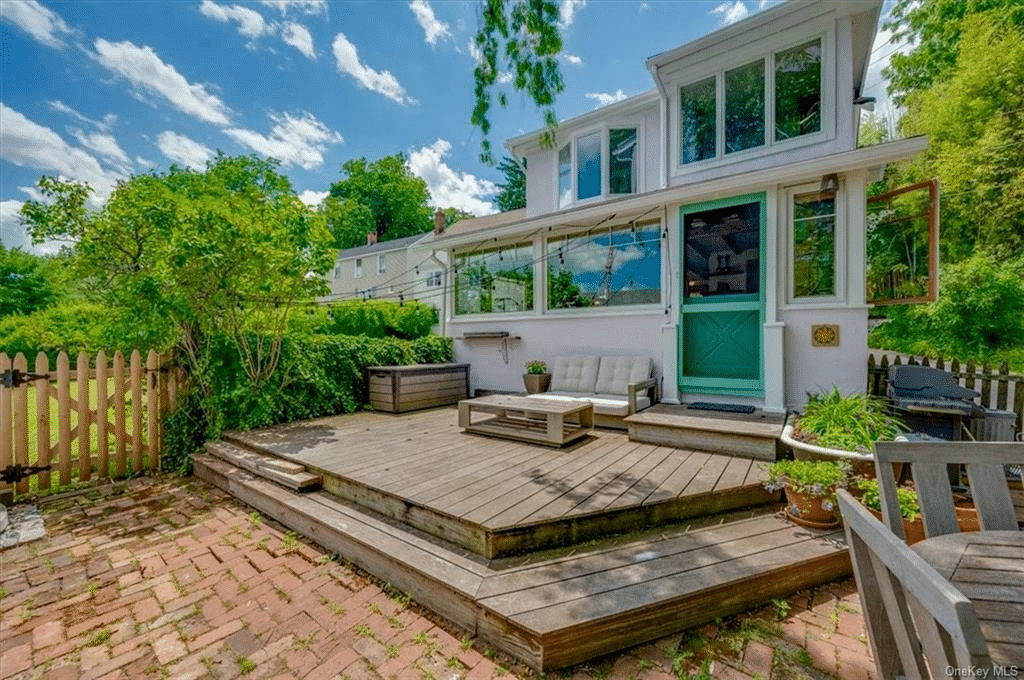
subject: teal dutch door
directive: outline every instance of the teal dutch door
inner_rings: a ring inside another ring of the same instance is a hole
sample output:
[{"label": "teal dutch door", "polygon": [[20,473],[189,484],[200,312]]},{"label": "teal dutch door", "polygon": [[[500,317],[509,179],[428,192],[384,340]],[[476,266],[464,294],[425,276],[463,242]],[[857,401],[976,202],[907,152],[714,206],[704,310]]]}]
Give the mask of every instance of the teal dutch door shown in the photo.
[{"label": "teal dutch door", "polygon": [[681,208],[682,260],[681,306],[679,342],[679,387],[682,392],[711,393],[752,396],[763,395],[762,331],[764,320],[764,246],[765,194],[756,194],[687,206]]}]

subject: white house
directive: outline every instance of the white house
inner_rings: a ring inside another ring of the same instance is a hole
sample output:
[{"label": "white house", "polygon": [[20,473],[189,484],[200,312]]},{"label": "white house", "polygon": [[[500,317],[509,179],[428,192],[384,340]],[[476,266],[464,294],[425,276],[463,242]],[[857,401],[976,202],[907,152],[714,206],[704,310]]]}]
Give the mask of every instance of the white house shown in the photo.
[{"label": "white house", "polygon": [[887,163],[915,156],[926,148],[927,139],[915,138],[857,149],[862,92],[882,0],[789,1],[647,60],[654,90],[560,123],[553,149],[541,146],[541,130],[507,141],[508,152],[527,161],[527,207],[523,210],[459,222],[442,234],[429,235],[416,247],[437,249],[451,264],[445,307],[446,333],[454,337],[456,360],[472,363],[473,387],[518,390],[524,362],[570,354],[642,355],[654,358],[663,402],[716,401],[751,404],[776,412],[805,401],[807,392],[837,386],[846,393],[866,387],[865,187]]},{"label": "white house", "polygon": [[339,251],[333,268],[326,275],[330,293],[321,299],[328,302],[335,301],[380,299],[401,300],[421,300],[437,307],[441,306],[444,264],[431,257],[429,249],[422,261],[414,259],[420,252],[411,250],[425,236],[421,234],[382,242],[376,242],[376,233],[370,232],[368,236],[366,245]]}]

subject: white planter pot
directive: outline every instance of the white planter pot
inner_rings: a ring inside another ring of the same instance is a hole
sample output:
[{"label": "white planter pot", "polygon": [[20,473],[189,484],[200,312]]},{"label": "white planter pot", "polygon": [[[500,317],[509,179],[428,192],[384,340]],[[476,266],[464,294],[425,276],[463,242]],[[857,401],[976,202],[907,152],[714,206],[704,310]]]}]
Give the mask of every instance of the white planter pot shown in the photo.
[{"label": "white planter pot", "polygon": [[866,463],[873,467],[874,463],[873,453],[864,453],[820,447],[796,440],[793,436],[793,425],[787,420],[781,438],[782,443],[792,449],[796,460],[848,460],[851,464],[858,463]]}]

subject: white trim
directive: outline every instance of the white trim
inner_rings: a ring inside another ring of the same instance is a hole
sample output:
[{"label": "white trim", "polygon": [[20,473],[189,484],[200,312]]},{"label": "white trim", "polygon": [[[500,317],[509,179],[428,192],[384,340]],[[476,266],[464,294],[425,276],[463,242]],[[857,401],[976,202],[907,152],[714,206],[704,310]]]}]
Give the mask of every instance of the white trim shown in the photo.
[{"label": "white trim", "polygon": [[795,297],[794,258],[795,240],[793,234],[795,214],[794,199],[799,194],[817,193],[820,189],[820,184],[810,183],[788,187],[785,191],[785,217],[784,221],[785,257],[785,308],[804,309],[814,306],[825,308],[832,306],[846,307],[847,295],[847,247],[848,221],[846,217],[846,180],[840,180],[834,199],[834,212],[833,293],[829,295]]},{"label": "white trim", "polygon": [[[454,317],[451,321],[452,325],[470,324],[495,321],[550,321],[554,319],[570,319],[574,315],[555,315],[547,314],[540,316],[533,315],[529,311],[513,314],[489,314],[461,315]],[[607,310],[593,315],[604,318],[621,317],[648,317],[662,315],[664,311],[660,308],[648,309],[642,309],[634,307],[624,308],[601,308]]]}]

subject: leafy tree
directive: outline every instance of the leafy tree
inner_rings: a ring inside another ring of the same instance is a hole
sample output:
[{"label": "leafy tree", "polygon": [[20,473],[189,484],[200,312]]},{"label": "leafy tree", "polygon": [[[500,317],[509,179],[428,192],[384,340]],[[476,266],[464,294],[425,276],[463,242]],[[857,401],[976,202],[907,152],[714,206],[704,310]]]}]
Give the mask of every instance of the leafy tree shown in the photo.
[{"label": "leafy tree", "polygon": [[858,147],[865,147],[883,143],[890,140],[889,130],[884,119],[880,116],[874,113],[869,113],[861,115],[858,138]]},{"label": "leafy tree", "polygon": [[85,213],[83,204],[88,192],[81,185],[43,178],[39,188],[53,203],[27,202],[21,212],[35,241],[55,238],[71,241],[72,264],[79,280],[107,306],[147,327],[170,334],[192,368],[193,377],[206,386],[213,338],[224,338],[236,349],[247,378],[254,386],[266,381],[276,371],[286,319],[295,302],[323,292],[322,276],[333,263],[334,255],[323,219],[300,201],[287,178],[277,172],[277,161],[218,155],[203,172],[172,166],[169,172],[138,175],[119,185],[99,212]]},{"label": "leafy tree", "polygon": [[[341,239],[335,243],[339,249],[364,245],[366,232],[376,231],[381,242],[426,232],[433,228],[432,211],[428,205],[429,193],[426,182],[412,174],[407,165],[405,156],[400,153],[369,162],[364,157],[343,163],[342,170],[347,176],[331,185],[324,214],[333,233]],[[346,203],[352,202],[365,208],[370,218],[357,236],[358,223],[366,217],[366,213]]]},{"label": "leafy tree", "polygon": [[954,68],[929,89],[915,92],[906,97],[907,112],[901,124],[907,133],[929,135],[929,150],[907,169],[906,179],[915,180],[938,174],[942,188],[943,257],[947,261],[959,261],[980,248],[1005,257],[1024,252],[1024,153],[1024,26],[1011,25],[989,12],[964,19],[960,47]]},{"label": "leafy tree", "polygon": [[0,317],[16,314],[28,314],[47,307],[60,298],[59,285],[56,279],[55,264],[49,259],[34,255],[18,248],[8,249],[0,243]]},{"label": "leafy tree", "polygon": [[505,156],[496,168],[505,174],[505,182],[496,184],[501,190],[496,196],[495,200],[501,213],[526,207],[526,182],[525,169],[526,163],[524,158],[522,167],[514,160]]},{"label": "leafy tree", "polygon": [[963,31],[963,18],[980,13],[986,13],[990,22],[1024,29],[1024,4],[1017,0],[897,0],[890,13],[889,18],[883,27],[893,32],[891,43],[909,41],[914,48],[906,53],[893,53],[889,66],[883,72],[889,82],[888,90],[896,103],[902,105],[911,92],[928,89],[940,82],[942,76],[955,68],[959,56]]},{"label": "leafy tree", "polygon": [[465,219],[470,219],[474,217],[472,214],[457,208],[451,207],[442,209],[446,227]]},{"label": "leafy tree", "polygon": [[482,132],[480,161],[493,165],[494,158],[488,135],[491,127],[490,113],[496,89],[497,104],[502,107],[507,106],[507,94],[499,89],[502,67],[507,67],[513,76],[511,83],[513,90],[526,93],[541,111],[548,128],[541,140],[542,144],[553,145],[557,119],[554,107],[555,96],[563,91],[564,85],[557,58],[562,49],[562,40],[558,26],[559,5],[552,0],[481,0],[480,26],[474,40],[480,55],[474,74],[476,99],[470,122]]},{"label": "leafy tree", "polygon": [[591,298],[585,294],[573,278],[572,272],[567,269],[555,273],[553,268],[549,263],[548,272],[548,303],[550,308],[554,309],[587,307],[592,306],[593,302]]}]

